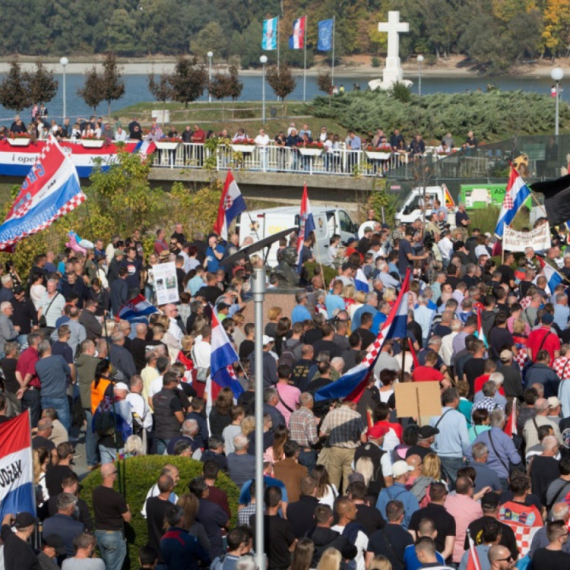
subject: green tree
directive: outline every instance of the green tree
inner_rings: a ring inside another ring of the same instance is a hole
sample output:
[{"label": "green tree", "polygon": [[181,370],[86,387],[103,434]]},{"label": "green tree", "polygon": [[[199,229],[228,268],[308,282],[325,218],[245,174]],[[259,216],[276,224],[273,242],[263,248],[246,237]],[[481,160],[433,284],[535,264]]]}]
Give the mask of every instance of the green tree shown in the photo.
[{"label": "green tree", "polygon": [[328,95],[332,94],[331,93],[332,80],[331,73],[327,71],[327,72],[320,71],[317,77],[317,85],[320,91],[324,92]]},{"label": "green tree", "polygon": [[185,103],[185,107],[188,108],[188,103],[196,100],[203,94],[204,90],[208,83],[208,73],[204,65],[199,63],[196,57],[192,58],[187,58],[183,56],[179,56],[176,63],[174,72],[170,79],[173,90],[173,98],[177,101]]},{"label": "green tree", "polygon": [[155,81],[154,74],[150,74],[148,77],[148,86],[150,93],[154,96],[156,100],[163,103],[163,108],[166,108],[166,100],[172,99],[173,91],[170,81],[171,77],[167,74],[160,74],[158,81]]},{"label": "green tree", "polygon": [[236,65],[230,65],[229,70],[228,87],[229,95],[234,101],[238,99],[243,89],[243,83],[239,79],[239,71]]},{"label": "green tree", "polygon": [[282,98],[285,103],[283,113],[285,116],[287,107],[286,98],[289,94],[293,92],[296,86],[296,81],[292,74],[291,68],[288,64],[281,62],[280,67],[273,66],[268,69],[266,75],[267,81],[277,96]]},{"label": "green tree", "polygon": [[59,83],[54,77],[54,71],[48,71],[41,60],[36,63],[36,71],[33,73],[28,73],[24,74],[27,82],[31,101],[35,103],[46,103],[52,100],[56,94],[58,89]]},{"label": "green tree", "polygon": [[111,102],[119,99],[123,97],[125,93],[125,85],[121,78],[122,78],[122,71],[117,64],[116,59],[116,55],[112,52],[108,52],[103,63],[103,71],[101,79],[101,87],[103,95],[103,100],[107,101],[108,107],[108,116],[111,117]]},{"label": "green tree", "polygon": [[20,112],[31,104],[29,89],[25,74],[21,72],[21,67],[16,56],[12,61],[7,75],[0,84],[0,104],[6,108]]},{"label": "green tree", "polygon": [[100,75],[99,75],[95,66],[94,66],[86,72],[84,86],[78,89],[77,93],[85,102],[88,107],[92,108],[95,113],[99,104],[106,98],[102,88],[102,83]]},{"label": "green tree", "polygon": [[219,23],[214,21],[209,23],[197,34],[196,39],[190,42],[190,49],[193,54],[205,57],[208,51],[212,51],[216,57],[227,57],[228,53],[227,47],[228,43],[227,36]]}]

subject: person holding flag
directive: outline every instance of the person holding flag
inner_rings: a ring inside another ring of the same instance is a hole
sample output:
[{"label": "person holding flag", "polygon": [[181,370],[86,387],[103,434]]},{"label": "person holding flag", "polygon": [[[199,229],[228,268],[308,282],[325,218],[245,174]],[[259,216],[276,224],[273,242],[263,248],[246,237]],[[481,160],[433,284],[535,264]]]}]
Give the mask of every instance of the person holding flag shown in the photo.
[{"label": "person holding flag", "polygon": [[308,194],[307,186],[305,183],[301,203],[299,221],[299,231],[297,243],[297,271],[300,274],[304,262],[308,260],[305,243],[306,241],[310,240],[311,234],[315,229],[314,219],[311,210]]},{"label": "person holding flag", "polygon": [[228,171],[224,185],[220,201],[217,218],[213,228],[215,233],[221,237],[224,241],[228,241],[228,229],[234,219],[241,213],[247,209],[244,199],[231,171]]},{"label": "person holding flag", "polygon": [[502,207],[500,211],[498,221],[495,230],[495,234],[498,238],[502,238],[505,226],[510,226],[520,208],[531,194],[530,190],[516,169],[512,165],[510,175],[506,190]]}]

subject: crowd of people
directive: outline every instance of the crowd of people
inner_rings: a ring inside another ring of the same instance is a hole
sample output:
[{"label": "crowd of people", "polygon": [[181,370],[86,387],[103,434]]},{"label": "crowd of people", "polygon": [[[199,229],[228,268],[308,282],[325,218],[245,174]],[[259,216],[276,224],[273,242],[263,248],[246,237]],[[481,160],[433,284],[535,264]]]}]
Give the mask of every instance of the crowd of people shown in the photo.
[{"label": "crowd of people", "polygon": [[[117,489],[117,459],[150,454],[190,457],[202,462],[202,475],[180,490],[178,469],[167,463],[149,492],[141,515],[147,519],[149,542],[140,549],[141,568],[175,570],[256,570],[253,553],[263,548],[269,570],[389,570],[417,570],[423,568],[467,568],[472,539],[482,569],[508,570],[517,563],[554,570],[570,568],[569,519],[570,483],[570,313],[566,283],[550,290],[541,268],[548,263],[570,277],[570,261],[557,237],[549,251],[536,253],[530,248],[519,257],[505,251],[502,264],[493,262],[486,237],[470,225],[469,214],[460,207],[456,229],[447,229],[445,207],[436,203],[429,222],[391,228],[376,221],[370,210],[360,238],[345,244],[332,237],[330,262],[338,275],[328,284],[318,266],[311,275],[304,266],[291,313],[276,305],[269,308],[263,339],[263,377],[255,379],[254,324],[246,319],[252,270],[264,261],[257,256],[221,265],[243,242],[236,233],[225,242],[215,234],[186,236],[183,223],[157,231],[152,253],[144,254],[140,230],[107,243],[97,239],[85,255],[71,249],[38,255],[28,275],[19,275],[10,263],[2,273],[0,293],[1,423],[28,409],[33,427],[34,471],[41,535],[38,554],[29,543],[38,522],[29,512],[15,512],[5,516],[1,533],[5,570],[49,569],[120,570],[126,557],[125,527],[135,515]],[[411,270],[406,338],[386,340],[360,400],[322,401],[314,395],[363,360],[397,300],[403,278]],[[210,402],[205,388],[210,367],[213,313],[240,357],[234,371],[242,389],[238,399],[229,387]],[[156,302],[153,266],[166,261],[176,263],[180,302],[159,307],[148,319],[120,320],[121,307],[141,293],[152,303]],[[400,418],[396,396],[398,382],[439,382],[441,414],[430,418]],[[93,491],[93,514],[78,496],[79,480],[73,464],[77,432],[84,433],[88,470],[101,469],[102,484]],[[255,497],[255,390],[263,389],[264,495]],[[227,495],[215,484],[222,471],[241,489],[238,512],[230,512]],[[265,545],[254,544],[255,512],[259,505],[265,512]],[[452,244],[428,283],[426,267],[446,239]],[[278,259],[296,248],[297,235],[279,243]],[[360,291],[353,278],[360,269],[369,281],[369,292]],[[304,262],[314,258],[310,237],[300,249]],[[268,272],[268,288],[279,286],[279,272]]]}]

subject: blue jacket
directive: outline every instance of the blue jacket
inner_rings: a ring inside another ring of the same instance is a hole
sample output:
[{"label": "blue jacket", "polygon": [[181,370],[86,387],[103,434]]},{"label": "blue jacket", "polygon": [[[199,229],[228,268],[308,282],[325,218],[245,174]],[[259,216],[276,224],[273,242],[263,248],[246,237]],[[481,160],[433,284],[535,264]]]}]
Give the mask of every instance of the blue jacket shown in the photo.
[{"label": "blue jacket", "polygon": [[396,482],[390,487],[382,489],[379,496],[376,505],[376,507],[387,521],[386,508],[389,501],[394,500],[401,501],[404,505],[404,519],[402,523],[402,527],[407,530],[412,516],[420,507],[417,499],[414,494],[407,490],[403,484]]},{"label": "blue jacket", "polygon": [[[488,447],[489,455],[486,466],[498,475],[500,479],[507,479],[509,476],[509,462],[516,465],[521,463],[521,458],[515,447],[511,438],[498,427],[494,427],[480,434],[473,443],[484,443]],[[472,445],[467,452],[468,459],[472,462]]]}]

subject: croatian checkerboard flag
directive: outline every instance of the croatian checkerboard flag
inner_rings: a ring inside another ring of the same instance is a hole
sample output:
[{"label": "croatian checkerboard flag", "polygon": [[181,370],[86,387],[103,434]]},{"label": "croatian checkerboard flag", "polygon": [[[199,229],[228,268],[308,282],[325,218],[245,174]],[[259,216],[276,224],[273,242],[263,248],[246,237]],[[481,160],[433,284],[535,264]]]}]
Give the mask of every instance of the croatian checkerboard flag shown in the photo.
[{"label": "croatian checkerboard flag", "polygon": [[301,204],[299,222],[299,231],[297,245],[297,254],[298,264],[297,269],[300,274],[302,264],[302,255],[301,255],[305,240],[309,238],[311,232],[315,230],[315,226],[308,195],[307,185],[305,183],[304,187]]},{"label": "croatian checkerboard flag", "polygon": [[228,228],[233,220],[241,213],[247,209],[245,201],[236,182],[233,177],[232,172],[228,170],[219,206],[217,219],[213,228],[215,232],[225,240],[228,240]]},{"label": "croatian checkerboard flag", "polygon": [[277,49],[277,43],[278,17],[274,18],[263,20],[263,30],[262,41],[261,46],[263,50],[270,51]]},{"label": "croatian checkerboard flag", "polygon": [[78,174],[75,166],[71,159],[62,149],[55,138],[52,135],[44,146],[37,160],[28,173],[14,202],[3,223],[0,227],[0,251],[12,251],[16,243],[29,236],[48,228],[55,220],[66,215],[82,203],[86,198],[85,194],[81,191]]},{"label": "croatian checkerboard flag", "polygon": [[130,321],[141,317],[145,317],[158,312],[158,309],[153,305],[141,294],[140,294],[123,305],[116,316],[116,320],[125,320]]},{"label": "croatian checkerboard flag", "polygon": [[404,279],[398,298],[370,350],[362,362],[348,371],[336,381],[318,390],[314,396],[315,401],[334,399],[340,399],[358,402],[368,383],[368,379],[381,352],[384,342],[389,339],[400,338],[406,338],[407,332],[408,304],[410,280],[410,271],[408,270]]},{"label": "croatian checkerboard flag", "polygon": [[305,45],[306,21],[306,15],[293,22],[293,32],[289,39],[289,45],[290,49],[303,49]]},{"label": "croatian checkerboard flag", "polygon": [[34,494],[33,463],[29,411],[26,410],[15,418],[0,424],[0,519],[9,513],[28,512],[35,515],[36,511]]},{"label": "croatian checkerboard flag", "polygon": [[515,168],[511,167],[511,172],[507,186],[504,201],[499,216],[495,232],[496,237],[502,238],[505,225],[510,225],[515,217],[520,208],[531,194],[530,190]]},{"label": "croatian checkerboard flag", "polygon": [[240,359],[229,339],[222,325],[218,320],[215,311],[212,311],[212,326],[211,349],[210,372],[210,386],[206,387],[208,395],[208,401],[213,404],[222,388],[229,387],[232,391],[236,399],[244,390],[233,370],[233,364]]}]

